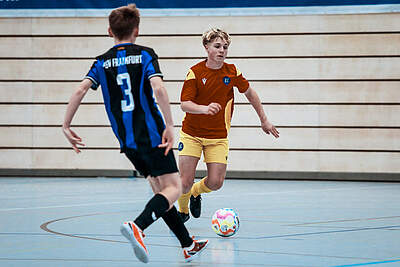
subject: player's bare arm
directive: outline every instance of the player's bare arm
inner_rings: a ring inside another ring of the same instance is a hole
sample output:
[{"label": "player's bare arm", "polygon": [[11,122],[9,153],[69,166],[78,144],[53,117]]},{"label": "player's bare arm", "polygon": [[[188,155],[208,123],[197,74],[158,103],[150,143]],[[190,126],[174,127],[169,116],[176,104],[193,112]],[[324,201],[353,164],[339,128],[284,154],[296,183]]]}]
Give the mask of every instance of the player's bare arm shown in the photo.
[{"label": "player's bare arm", "polygon": [[71,123],[74,116],[81,103],[82,100],[93,83],[89,79],[84,79],[79,85],[75,91],[72,95],[69,101],[63,123],[62,128],[64,134],[70,143],[71,143],[72,147],[77,154],[81,152],[78,146],[85,146],[80,137],[73,131],[70,128]]},{"label": "player's bare arm", "polygon": [[159,106],[163,114],[166,123],[166,127],[163,133],[162,138],[162,144],[159,145],[159,147],[165,147],[165,155],[167,155],[169,151],[172,147],[174,143],[173,121],[170,107],[169,98],[163,82],[161,78],[157,76],[151,78],[150,81],[152,87],[157,100]]},{"label": "player's bare arm", "polygon": [[255,110],[259,117],[261,122],[261,126],[264,132],[268,134],[272,134],[275,138],[279,138],[279,132],[272,123],[269,122],[265,113],[258,95],[255,90],[250,87],[249,88],[244,94]]},{"label": "player's bare arm", "polygon": [[222,108],[220,104],[218,103],[213,102],[208,105],[200,105],[195,103],[191,101],[185,101],[181,103],[181,109],[185,112],[195,114],[199,114],[216,115]]}]

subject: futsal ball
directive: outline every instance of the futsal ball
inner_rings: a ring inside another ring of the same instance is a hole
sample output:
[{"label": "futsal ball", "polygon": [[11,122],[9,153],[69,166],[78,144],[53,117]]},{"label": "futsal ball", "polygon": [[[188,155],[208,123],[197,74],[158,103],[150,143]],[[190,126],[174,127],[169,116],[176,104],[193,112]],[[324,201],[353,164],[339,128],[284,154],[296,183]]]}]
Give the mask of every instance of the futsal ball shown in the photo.
[{"label": "futsal ball", "polygon": [[218,235],[224,237],[229,237],[234,235],[239,229],[239,218],[237,214],[233,209],[229,208],[221,208],[223,209],[218,209],[214,214],[212,218],[212,228],[215,232]]}]

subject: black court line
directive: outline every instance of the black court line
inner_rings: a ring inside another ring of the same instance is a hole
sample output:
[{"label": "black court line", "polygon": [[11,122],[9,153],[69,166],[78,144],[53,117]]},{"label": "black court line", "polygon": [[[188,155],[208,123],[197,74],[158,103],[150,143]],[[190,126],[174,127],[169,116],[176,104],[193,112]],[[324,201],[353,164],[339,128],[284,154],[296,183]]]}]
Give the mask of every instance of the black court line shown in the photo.
[{"label": "black court line", "polygon": [[53,234],[76,238],[87,239],[91,240],[108,242],[119,243],[128,243],[130,242],[115,240],[104,239],[89,237],[87,237],[74,234],[68,234],[54,231],[48,228],[48,225],[55,222],[60,221],[76,218],[86,217],[100,215],[114,213],[118,213],[116,212],[112,212],[108,213],[99,213],[83,215],[67,217],[53,220],[43,223],[40,227],[41,229],[45,231]]},{"label": "black court line", "polygon": [[[59,232],[49,229],[49,225],[56,222],[61,221],[78,218],[94,216],[107,214],[118,213],[122,212],[108,212],[106,213],[98,213],[82,215],[74,216],[67,217],[53,220],[43,223],[40,228],[45,231],[53,234],[75,238],[85,239],[90,240],[107,242],[118,243],[130,243],[126,241],[124,241],[107,239],[90,237],[76,234],[70,234]],[[232,251],[238,252],[267,254],[280,255],[304,256],[308,257],[331,258],[348,259],[377,260],[381,260],[383,259],[360,257],[351,257],[331,255],[321,255],[315,254],[297,253],[281,252],[261,251],[253,250],[233,249]],[[265,239],[274,238],[291,237],[296,236],[313,235],[338,232],[359,231],[361,229],[350,229],[352,230],[332,231],[309,233],[301,233],[297,234],[281,235],[261,237],[234,237],[234,239],[245,240]],[[170,245],[162,244],[149,243],[148,246],[171,247],[175,248],[179,248],[179,246]],[[221,237],[211,236],[202,236],[209,239],[218,239]],[[214,250],[218,250],[225,251],[225,249],[211,248],[209,249]],[[368,228],[370,229],[363,228],[362,230],[373,230],[376,228]],[[400,226],[390,226],[393,227],[400,227]]]}]

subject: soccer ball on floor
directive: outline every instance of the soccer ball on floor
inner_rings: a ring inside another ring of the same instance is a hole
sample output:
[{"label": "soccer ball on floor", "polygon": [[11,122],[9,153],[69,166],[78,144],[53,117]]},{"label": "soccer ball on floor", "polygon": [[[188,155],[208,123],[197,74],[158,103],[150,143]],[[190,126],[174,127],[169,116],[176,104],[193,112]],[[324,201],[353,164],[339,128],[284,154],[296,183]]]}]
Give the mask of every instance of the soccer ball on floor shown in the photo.
[{"label": "soccer ball on floor", "polygon": [[240,224],[239,222],[239,218],[238,216],[234,210],[230,208],[221,208],[223,209],[218,209],[214,214],[212,218],[212,228],[217,235],[224,237],[229,237],[234,235],[239,229]]}]

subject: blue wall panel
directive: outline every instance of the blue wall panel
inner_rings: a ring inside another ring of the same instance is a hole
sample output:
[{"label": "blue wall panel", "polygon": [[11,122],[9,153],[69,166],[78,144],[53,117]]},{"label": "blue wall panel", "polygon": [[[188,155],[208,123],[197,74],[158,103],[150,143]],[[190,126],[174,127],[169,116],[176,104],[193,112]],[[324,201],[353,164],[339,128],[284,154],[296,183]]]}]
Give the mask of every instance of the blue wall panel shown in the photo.
[{"label": "blue wall panel", "polygon": [[255,7],[290,7],[313,6],[329,6],[352,5],[366,5],[389,4],[399,4],[400,0],[315,0],[267,0],[263,1],[257,0],[211,0],[193,1],[177,0],[173,1],[157,0],[138,0],[134,1],[120,0],[43,0],[39,1],[31,0],[0,0],[0,9],[57,9],[102,8],[113,8],[121,6],[131,2],[135,2],[139,8],[220,8]]}]

